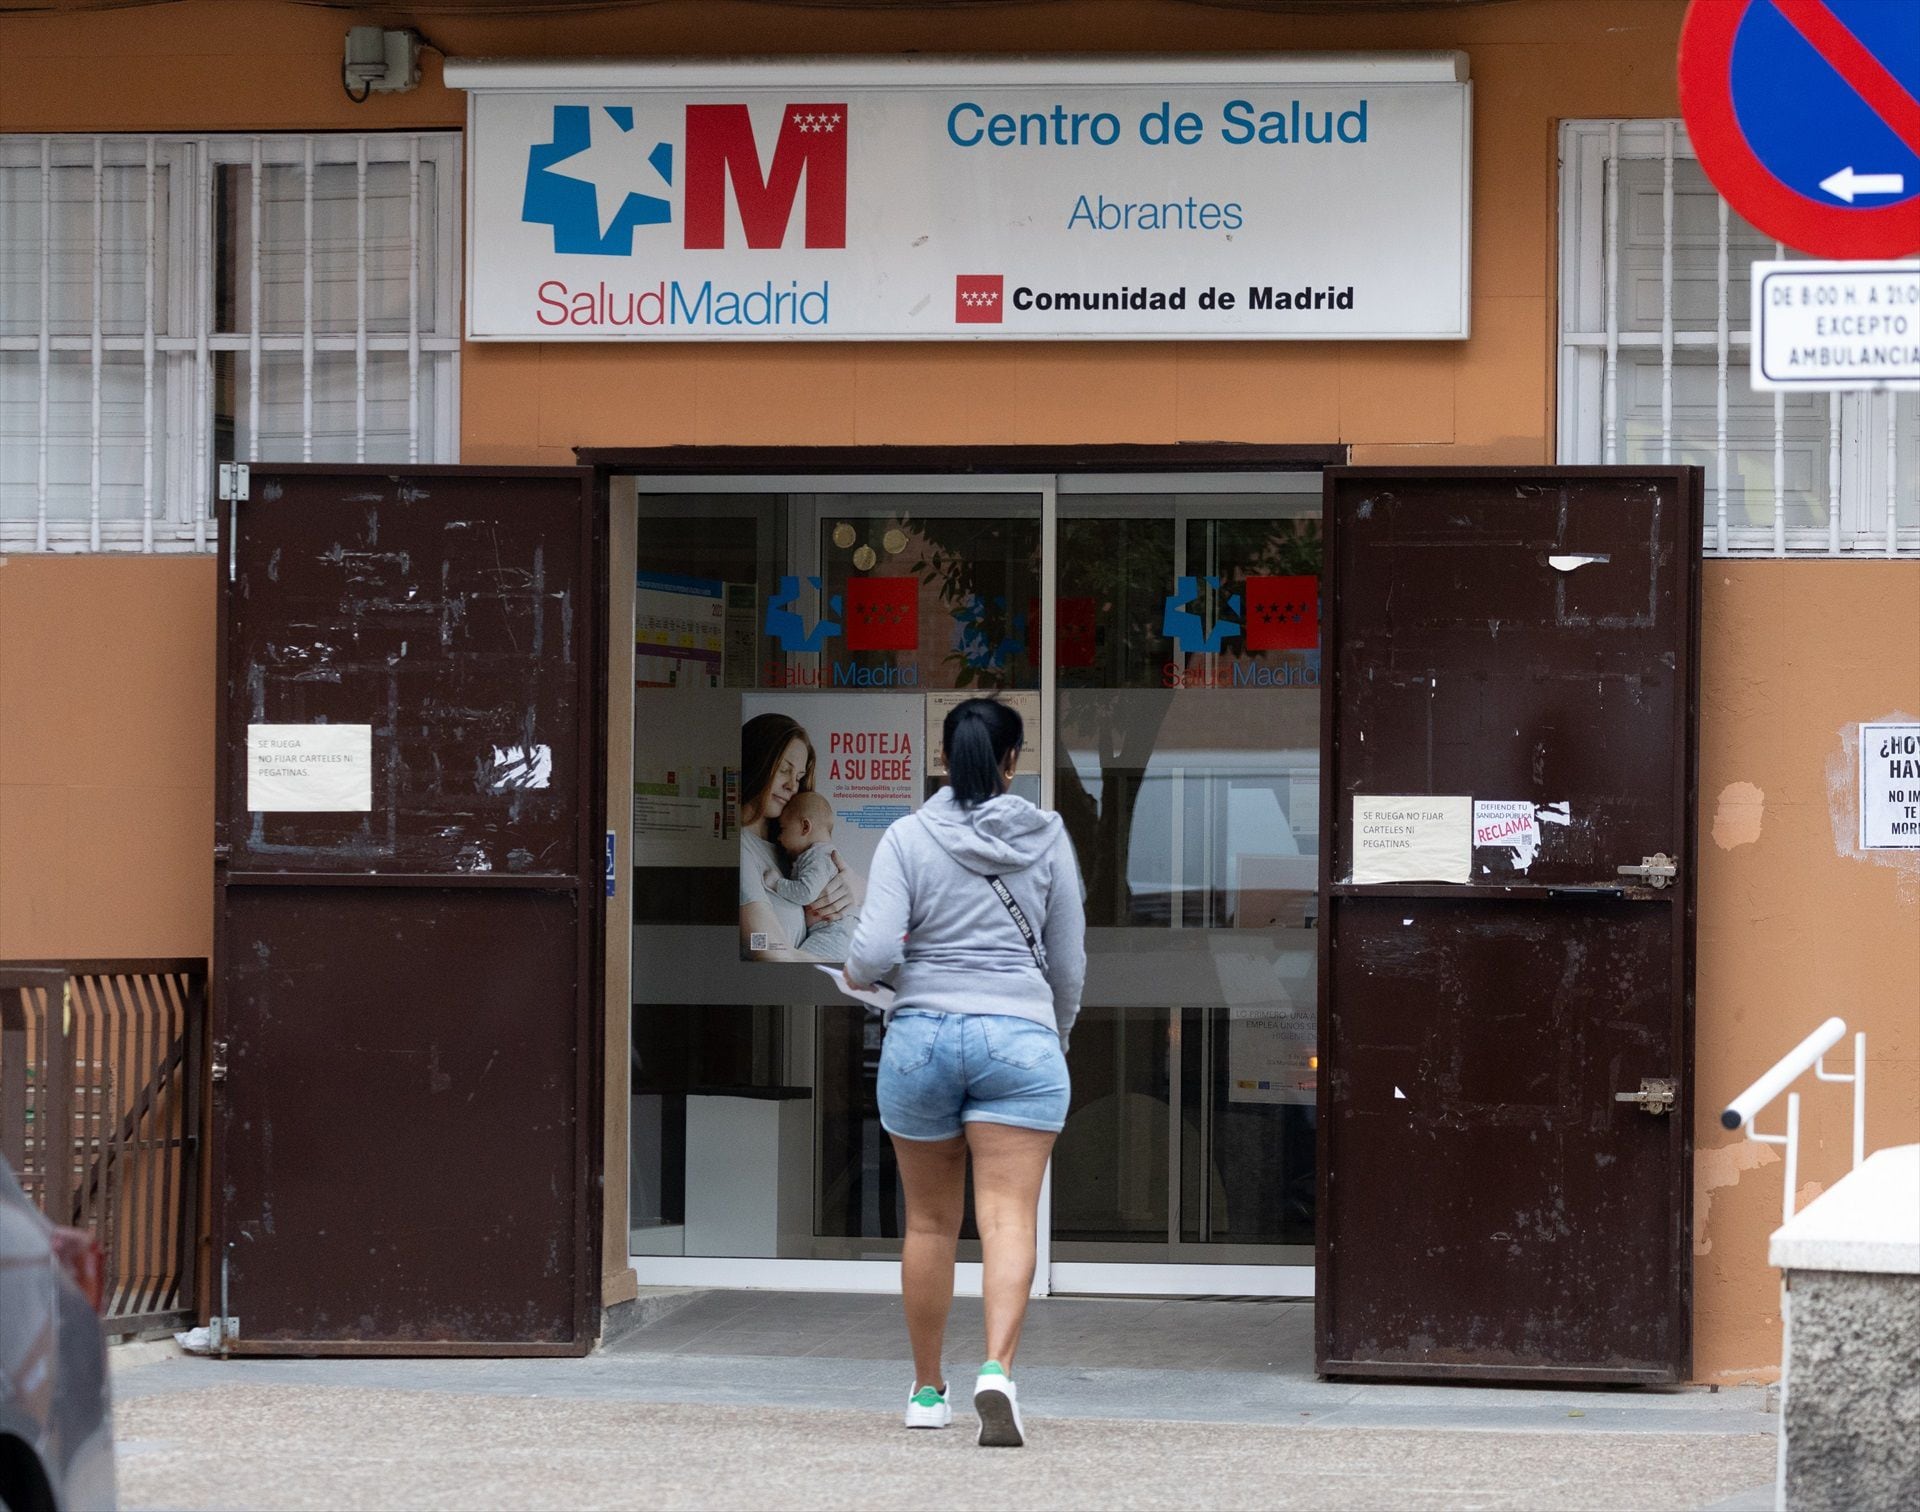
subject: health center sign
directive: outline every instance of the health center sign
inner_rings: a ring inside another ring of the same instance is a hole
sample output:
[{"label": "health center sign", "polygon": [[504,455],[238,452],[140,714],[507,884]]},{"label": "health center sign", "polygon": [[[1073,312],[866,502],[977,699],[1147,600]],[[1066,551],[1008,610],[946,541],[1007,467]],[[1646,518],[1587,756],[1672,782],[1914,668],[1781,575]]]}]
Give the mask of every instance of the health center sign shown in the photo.
[{"label": "health center sign", "polygon": [[1471,93],[1463,54],[1443,53],[1106,63],[977,61],[663,65],[449,61],[447,83],[469,91],[466,333],[471,340],[982,339],[1459,339],[1467,336]]}]

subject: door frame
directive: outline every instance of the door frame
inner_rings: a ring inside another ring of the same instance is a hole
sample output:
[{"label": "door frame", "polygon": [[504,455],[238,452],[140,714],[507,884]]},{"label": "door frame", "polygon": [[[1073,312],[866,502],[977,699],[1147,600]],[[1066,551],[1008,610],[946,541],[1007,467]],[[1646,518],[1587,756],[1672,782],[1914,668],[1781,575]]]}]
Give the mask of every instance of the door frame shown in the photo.
[{"label": "door frame", "polygon": [[[1276,477],[1302,481],[1285,492],[1315,493],[1321,470],[1346,461],[1345,446],[1170,445],[1166,446],[1010,447],[687,447],[575,450],[580,462],[597,467],[602,497],[612,497],[615,480],[639,494],[830,493],[1038,494],[1041,501],[1041,612],[1043,625],[1053,623],[1058,590],[1057,549],[1060,496],[1108,493],[1242,493],[1275,488]],[[1051,1169],[1041,1191],[1033,1294],[1313,1296],[1313,1264],[1055,1261],[1051,1252]],[[889,1293],[898,1287],[898,1259],[789,1259],[627,1255],[637,1284]],[[626,1169],[613,1152],[628,1141],[630,1055],[612,1052],[616,1024],[631,1038],[631,886],[620,888],[607,920],[606,981],[625,985],[626,1016],[608,1009],[605,1099],[609,1178]],[[1057,672],[1049,657],[1040,664],[1042,807],[1053,808],[1056,763]],[[615,680],[621,653],[610,649],[605,710],[609,738],[633,721],[632,675]],[[631,528],[613,523],[607,629],[621,605],[620,577],[631,576]],[[610,1181],[604,1199],[608,1263],[627,1239],[627,1184]],[[608,792],[631,791],[631,736],[608,747]],[[976,1261],[956,1267],[956,1294],[979,1296],[982,1269]]]}]

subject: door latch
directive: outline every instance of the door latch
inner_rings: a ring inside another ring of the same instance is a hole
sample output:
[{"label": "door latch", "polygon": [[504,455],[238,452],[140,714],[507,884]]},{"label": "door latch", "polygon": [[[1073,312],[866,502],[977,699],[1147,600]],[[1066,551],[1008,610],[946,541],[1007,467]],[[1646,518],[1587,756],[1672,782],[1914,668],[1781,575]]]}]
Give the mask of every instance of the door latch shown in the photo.
[{"label": "door latch", "polygon": [[228,1042],[222,1038],[212,1041],[209,1073],[211,1081],[215,1084],[223,1084],[228,1076]]},{"label": "door latch", "polygon": [[1665,1114],[1673,1108],[1677,1101],[1677,1085],[1673,1078],[1642,1078],[1639,1092],[1620,1092],[1615,1094],[1615,1101],[1636,1104],[1645,1112],[1656,1115]]},{"label": "door latch", "polygon": [[1677,878],[1677,861],[1662,851],[1651,856],[1644,857],[1641,864],[1617,866],[1616,870],[1619,875],[1640,878],[1648,885],[1656,889],[1664,889]]}]

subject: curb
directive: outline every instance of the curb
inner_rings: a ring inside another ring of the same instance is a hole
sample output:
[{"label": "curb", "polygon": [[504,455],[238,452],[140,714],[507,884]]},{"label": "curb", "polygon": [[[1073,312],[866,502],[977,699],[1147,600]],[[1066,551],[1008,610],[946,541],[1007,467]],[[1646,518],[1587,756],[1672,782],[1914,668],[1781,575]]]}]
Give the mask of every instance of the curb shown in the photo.
[{"label": "curb", "polygon": [[172,1338],[158,1339],[138,1339],[109,1345],[107,1352],[109,1371],[114,1375],[169,1361],[188,1358]]},{"label": "curb", "polygon": [[708,1288],[643,1287],[633,1299],[614,1304],[603,1311],[600,1336],[592,1353],[603,1353],[630,1335],[654,1324],[706,1294]]}]

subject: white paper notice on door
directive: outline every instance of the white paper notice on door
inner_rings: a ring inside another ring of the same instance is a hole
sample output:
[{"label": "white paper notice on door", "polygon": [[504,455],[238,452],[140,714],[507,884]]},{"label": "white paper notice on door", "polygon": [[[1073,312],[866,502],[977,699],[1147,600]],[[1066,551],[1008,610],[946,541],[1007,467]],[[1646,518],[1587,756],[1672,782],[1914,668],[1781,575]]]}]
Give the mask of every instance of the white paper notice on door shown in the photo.
[{"label": "white paper notice on door", "polygon": [[1356,796],[1352,799],[1352,882],[1360,884],[1409,881],[1468,882],[1471,856],[1473,799],[1469,796]]},{"label": "white paper notice on door", "polygon": [[252,812],[368,812],[371,808],[371,726],[366,724],[255,724],[247,726],[247,809]]}]

